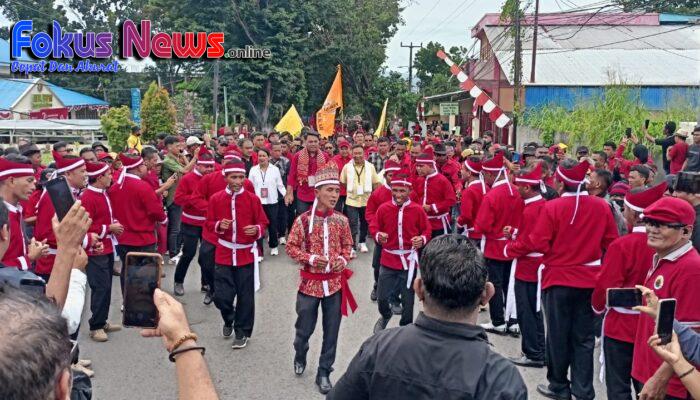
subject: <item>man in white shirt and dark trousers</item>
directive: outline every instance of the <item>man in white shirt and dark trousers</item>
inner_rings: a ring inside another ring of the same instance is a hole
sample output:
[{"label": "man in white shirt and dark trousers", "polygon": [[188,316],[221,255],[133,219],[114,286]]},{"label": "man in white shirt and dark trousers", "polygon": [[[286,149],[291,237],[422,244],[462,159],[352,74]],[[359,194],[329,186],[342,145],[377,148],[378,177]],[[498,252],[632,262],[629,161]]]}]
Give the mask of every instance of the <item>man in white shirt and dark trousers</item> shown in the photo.
[{"label": "man in white shirt and dark trousers", "polygon": [[[260,198],[265,213],[270,223],[268,227],[268,240],[270,248],[270,255],[274,256],[278,255],[278,226],[275,222],[278,220],[279,206],[279,192],[282,196],[286,195],[286,188],[283,182],[280,171],[275,165],[270,163],[270,152],[263,148],[258,150],[258,165],[253,166],[249,173],[249,179],[253,183],[256,195]],[[261,249],[263,240],[261,237],[258,242]]]}]

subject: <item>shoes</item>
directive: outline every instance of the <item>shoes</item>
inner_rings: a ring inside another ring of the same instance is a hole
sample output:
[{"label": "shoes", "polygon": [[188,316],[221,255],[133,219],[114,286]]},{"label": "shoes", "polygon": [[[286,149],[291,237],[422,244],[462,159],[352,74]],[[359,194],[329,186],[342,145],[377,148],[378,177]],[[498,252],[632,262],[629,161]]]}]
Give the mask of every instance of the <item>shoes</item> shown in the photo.
[{"label": "shoes", "polygon": [[279,237],[279,244],[282,245],[286,245],[286,239],[285,237],[281,237],[280,239]]},{"label": "shoes", "polygon": [[182,252],[179,252],[178,254],[172,257],[170,257],[170,263],[173,264],[177,264],[179,261],[182,255]]},{"label": "shoes", "polygon": [[372,290],[370,296],[370,298],[372,302],[376,302],[377,300],[377,290],[376,285],[375,285]]},{"label": "shoes", "polygon": [[244,336],[240,337],[239,339],[238,335],[234,340],[232,344],[232,349],[240,349],[245,348],[248,342],[248,337]]},{"label": "shoes", "polygon": [[357,257],[357,255],[355,249],[352,249],[351,251],[350,258],[353,259]]},{"label": "shoes", "polygon": [[369,251],[367,246],[366,243],[360,243],[359,248],[360,246],[360,252],[363,253],[368,253],[368,251]]},{"label": "shoes", "polygon": [[373,333],[375,334],[385,329],[389,321],[389,319],[385,319],[382,317],[380,317],[375,324],[373,329]]},{"label": "shoes", "polygon": [[303,363],[296,361],[294,361],[294,371],[295,375],[300,376],[304,373],[306,365]]},{"label": "shoes", "polygon": [[548,385],[543,384],[539,384],[536,389],[538,393],[548,398],[556,400],[571,400],[571,395],[564,393],[558,393],[553,391],[549,389]]},{"label": "shoes", "polygon": [[202,284],[200,290],[201,293],[206,293],[210,291],[210,289],[209,285]]},{"label": "shoes", "polygon": [[260,263],[264,261],[264,258],[260,256],[259,256],[257,261]]},{"label": "shoes", "polygon": [[222,335],[225,337],[229,337],[232,335],[233,331],[233,326],[231,325],[224,325],[223,328]]},{"label": "shoes", "polygon": [[401,315],[403,310],[403,309],[401,304],[391,304],[390,307],[393,315]]},{"label": "shoes", "polygon": [[108,341],[108,336],[104,329],[99,329],[95,330],[91,330],[90,333],[90,337],[93,341],[98,342],[104,342]]},{"label": "shoes", "polygon": [[213,299],[210,293],[208,292],[204,294],[203,303],[205,305],[210,305],[213,301]]},{"label": "shoes", "polygon": [[89,368],[92,364],[91,360],[87,359],[79,359],[77,363],[77,364],[87,368]]},{"label": "shoes", "polygon": [[95,372],[79,364],[74,364],[70,366],[72,370],[81,372],[85,374],[88,378],[90,378],[94,377]]},{"label": "shoes", "polygon": [[520,331],[519,326],[518,324],[514,324],[507,327],[507,333],[511,335],[511,336],[518,337],[520,336]]},{"label": "shoes", "polygon": [[273,256],[278,256],[279,252],[278,254],[278,249],[277,247],[270,249],[270,255]]},{"label": "shoes", "polygon": [[332,385],[328,376],[317,375],[316,380],[316,385],[318,386],[320,393],[325,395],[326,394],[332,389]]},{"label": "shoes", "polygon": [[174,286],[174,294],[177,296],[182,296],[185,294],[184,287],[182,283],[175,283]]},{"label": "shoes", "polygon": [[595,337],[594,346],[595,348],[599,348],[601,343],[601,338],[599,337]]},{"label": "shoes", "polygon": [[507,331],[506,324],[495,326],[490,322],[488,323],[480,324],[481,327],[488,332],[504,335]]},{"label": "shoes", "polygon": [[524,355],[520,357],[510,357],[509,359],[513,364],[524,367],[529,367],[540,368],[544,367],[544,361],[538,361],[530,359]]},{"label": "shoes", "polygon": [[103,328],[105,332],[110,333],[116,332],[122,330],[122,326],[119,324],[114,324],[107,322],[104,326]]}]

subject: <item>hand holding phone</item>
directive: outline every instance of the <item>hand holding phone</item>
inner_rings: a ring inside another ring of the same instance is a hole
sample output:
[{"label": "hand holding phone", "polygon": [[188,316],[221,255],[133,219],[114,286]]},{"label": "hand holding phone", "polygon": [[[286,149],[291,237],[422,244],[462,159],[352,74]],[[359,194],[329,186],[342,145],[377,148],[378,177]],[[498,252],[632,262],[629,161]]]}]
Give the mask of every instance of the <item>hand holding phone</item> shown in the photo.
[{"label": "hand holding phone", "polygon": [[159,316],[158,310],[154,302],[154,291],[160,287],[160,282],[162,266],[162,257],[156,253],[129,252],[126,256],[124,271],[124,302],[123,325],[129,327],[157,328]]},{"label": "hand holding phone", "polygon": [[642,305],[642,291],[636,288],[609,288],[607,291],[607,298],[606,303],[609,308],[615,307],[630,308]]},{"label": "hand holding phone", "polygon": [[632,133],[632,129],[628,127],[627,129],[626,127],[625,135],[627,138],[631,138]]},{"label": "hand holding phone", "polygon": [[646,131],[647,130],[649,126],[650,120],[648,119],[646,119],[644,123],[644,127]]},{"label": "hand holding phone", "polygon": [[182,337],[191,333],[190,327],[182,304],[170,295],[160,289],[155,289],[153,299],[159,315],[159,321],[156,329],[145,329],[140,332],[143,337],[162,337],[168,351],[172,351],[174,344]]},{"label": "hand holding phone", "polygon": [[664,345],[670,343],[673,332],[673,324],[675,317],[676,299],[671,298],[669,299],[664,299],[660,300],[656,322],[656,328],[655,332],[658,336],[660,340],[659,344]]}]

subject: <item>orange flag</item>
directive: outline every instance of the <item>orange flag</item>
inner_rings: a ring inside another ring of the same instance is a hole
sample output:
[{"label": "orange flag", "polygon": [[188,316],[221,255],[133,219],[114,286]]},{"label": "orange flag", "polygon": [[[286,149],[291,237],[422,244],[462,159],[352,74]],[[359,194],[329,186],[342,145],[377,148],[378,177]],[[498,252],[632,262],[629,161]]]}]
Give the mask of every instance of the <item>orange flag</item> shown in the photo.
[{"label": "orange flag", "polygon": [[334,121],[337,108],[343,109],[342,80],[341,66],[338,64],[335,78],[321,109],[317,112],[316,121],[318,131],[323,138],[333,136],[334,130]]}]

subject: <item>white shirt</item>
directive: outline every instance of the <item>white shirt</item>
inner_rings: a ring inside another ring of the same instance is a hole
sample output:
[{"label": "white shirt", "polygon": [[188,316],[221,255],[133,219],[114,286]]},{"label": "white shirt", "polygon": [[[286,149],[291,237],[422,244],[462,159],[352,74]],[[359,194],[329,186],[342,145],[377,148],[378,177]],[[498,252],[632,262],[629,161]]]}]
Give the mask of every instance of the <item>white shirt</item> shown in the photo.
[{"label": "white shirt", "polygon": [[79,327],[85,300],[87,278],[84,272],[77,269],[72,269],[71,271],[68,291],[62,312],[62,316],[67,320],[69,334],[75,333]]},{"label": "white shirt", "polygon": [[[256,195],[260,198],[262,204],[276,204],[278,201],[278,190],[283,196],[286,195],[286,187],[283,183],[279,169],[274,164],[269,164],[265,172],[262,171],[259,165],[256,165],[251,168],[248,177],[254,185]],[[262,197],[263,188],[267,189],[267,197]]]}]

